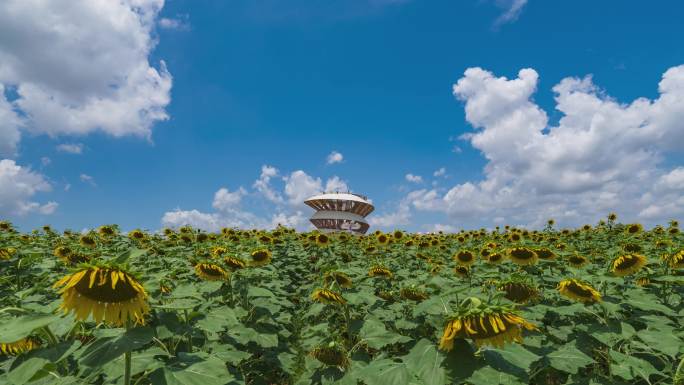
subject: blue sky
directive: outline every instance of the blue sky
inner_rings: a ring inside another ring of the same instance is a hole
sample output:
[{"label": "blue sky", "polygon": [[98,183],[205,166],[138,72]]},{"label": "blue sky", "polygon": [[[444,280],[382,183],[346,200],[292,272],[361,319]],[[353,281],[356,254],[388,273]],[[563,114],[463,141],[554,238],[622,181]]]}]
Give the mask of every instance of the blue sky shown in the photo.
[{"label": "blue sky", "polygon": [[[0,6],[7,19],[0,36],[0,139],[4,168],[0,167],[0,215],[26,230],[48,223],[58,228],[82,229],[109,223],[152,229],[189,223],[211,230],[221,226],[268,227],[280,221],[304,229],[311,211],[297,200],[337,176],[332,183],[370,196],[378,209],[369,218],[376,227],[425,231],[511,224],[537,226],[551,216],[565,226],[593,223],[611,210],[627,221],[660,223],[684,213],[682,152],[684,105],[684,28],[681,2],[663,2],[657,7],[634,1],[603,2],[362,0],[326,1],[267,0],[247,1],[142,1],[136,10],[125,1],[115,6],[83,1],[64,9],[12,0]],[[568,77],[577,83],[559,92],[552,89]],[[38,16],[57,12],[61,17],[42,25]],[[329,164],[325,161],[333,150],[342,154],[343,161]],[[273,176],[257,187],[265,165]],[[630,105],[637,98],[647,98],[649,107]],[[59,23],[72,24],[74,31],[63,32]],[[46,54],[43,45],[61,48]],[[518,73],[528,67],[537,75]]]}]

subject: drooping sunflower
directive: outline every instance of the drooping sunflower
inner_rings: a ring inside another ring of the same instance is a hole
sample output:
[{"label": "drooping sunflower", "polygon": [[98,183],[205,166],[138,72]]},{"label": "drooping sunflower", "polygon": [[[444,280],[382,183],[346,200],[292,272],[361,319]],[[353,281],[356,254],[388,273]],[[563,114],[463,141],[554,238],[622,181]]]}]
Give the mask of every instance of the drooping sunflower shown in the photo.
[{"label": "drooping sunflower", "polygon": [[329,271],[325,273],[324,278],[325,286],[330,285],[334,280],[339,287],[347,288],[352,288],[352,279],[346,274],[342,272],[336,271]]},{"label": "drooping sunflower", "polygon": [[535,251],[525,247],[516,247],[508,250],[508,256],[511,261],[519,265],[532,265],[536,263],[538,259],[538,255]]},{"label": "drooping sunflower", "polygon": [[428,298],[429,296],[427,293],[414,287],[405,287],[400,290],[400,296],[405,299],[419,302],[424,300]]},{"label": "drooping sunflower", "polygon": [[225,257],[224,258],[224,263],[229,267],[233,269],[241,269],[246,267],[247,266],[247,262],[239,258],[231,256],[227,256]]},{"label": "drooping sunflower", "polygon": [[530,323],[516,313],[514,309],[506,306],[498,305],[486,305],[476,298],[468,298],[463,302],[469,302],[447,320],[439,346],[440,350],[449,351],[453,349],[454,339],[459,338],[471,339],[479,347],[488,345],[501,348],[508,342],[523,343],[522,329],[533,331],[538,330],[536,326]]},{"label": "drooping sunflower", "polygon": [[133,275],[118,267],[96,266],[88,266],[78,271],[64,277],[54,284],[54,288],[61,287],[60,292],[63,301],[60,307],[66,313],[73,311],[78,320],[86,320],[92,314],[94,320],[99,323],[103,321],[111,325],[122,326],[129,320],[139,324],[145,324],[144,315],[150,312],[147,302],[147,294],[144,288]]},{"label": "drooping sunflower", "polygon": [[600,293],[588,284],[576,279],[566,279],[559,282],[558,289],[560,294],[570,299],[587,304],[593,303],[602,301]]},{"label": "drooping sunflower", "polygon": [[219,258],[228,252],[228,251],[225,247],[219,246],[214,246],[211,250],[211,254],[213,258]]},{"label": "drooping sunflower", "polygon": [[455,274],[463,278],[467,278],[470,274],[470,271],[468,267],[466,266],[456,266],[454,269]]},{"label": "drooping sunflower", "polygon": [[335,366],[343,368],[349,367],[350,363],[349,359],[346,352],[342,346],[339,346],[334,343],[332,343],[326,346],[319,346],[313,349],[310,353],[312,357],[326,365],[331,366]]},{"label": "drooping sunflower", "polygon": [[9,343],[0,343],[0,351],[4,354],[13,356],[18,355],[24,352],[32,350],[41,346],[40,342],[36,339],[30,337],[26,338],[23,338],[17,341]]},{"label": "drooping sunflower", "polygon": [[7,221],[0,221],[0,231],[10,232],[13,228],[11,223]]},{"label": "drooping sunflower", "polygon": [[251,257],[252,261],[250,262],[250,266],[258,267],[259,266],[263,266],[269,263],[272,258],[272,254],[270,250],[266,249],[258,249],[251,252]]},{"label": "drooping sunflower", "polygon": [[314,291],[311,296],[312,300],[326,304],[342,304],[342,305],[346,304],[346,300],[340,294],[333,291],[327,289],[323,289],[319,288]]},{"label": "drooping sunflower", "polygon": [[635,280],[635,284],[638,286],[643,287],[650,285],[650,279],[647,277],[640,277]]},{"label": "drooping sunflower", "polygon": [[567,260],[570,265],[576,268],[580,268],[589,263],[589,261],[586,257],[576,254],[571,256],[570,255]]},{"label": "drooping sunflower", "polygon": [[139,240],[143,240],[146,236],[144,232],[138,229],[134,229],[136,230],[133,230],[128,233],[128,237],[131,239],[141,241]]},{"label": "drooping sunflower", "polygon": [[395,299],[394,293],[393,291],[389,291],[377,289],[375,295],[377,296],[388,302],[393,302]]},{"label": "drooping sunflower", "polygon": [[508,280],[498,284],[498,290],[505,292],[504,297],[516,303],[524,304],[534,299],[539,297],[539,290],[533,285],[531,283],[518,280]]},{"label": "drooping sunflower", "polygon": [[494,252],[487,257],[487,262],[493,264],[498,264],[504,261],[504,256],[502,253]]},{"label": "drooping sunflower", "polygon": [[667,254],[663,256],[664,261],[668,264],[671,269],[684,269],[684,249],[670,255]]},{"label": "drooping sunflower", "polygon": [[221,267],[215,264],[207,263],[199,263],[195,265],[195,271],[197,275],[201,278],[205,280],[212,281],[223,281],[229,279],[229,273]]},{"label": "drooping sunflower", "polygon": [[0,260],[8,260],[17,253],[17,249],[13,247],[6,247],[8,248],[4,248],[0,249]]},{"label": "drooping sunflower", "polygon": [[468,250],[461,250],[453,256],[454,260],[461,266],[470,266],[474,264],[476,259],[475,258],[475,254]]},{"label": "drooping sunflower", "polygon": [[79,243],[83,246],[89,248],[94,248],[98,245],[97,244],[94,237],[90,235],[84,235],[79,238]]},{"label": "drooping sunflower", "polygon": [[645,256],[638,254],[628,254],[618,257],[612,261],[611,266],[611,271],[614,275],[621,276],[626,276],[634,273],[640,270],[647,264],[647,259]]},{"label": "drooping sunflower", "polygon": [[387,268],[383,266],[377,265],[370,267],[368,275],[369,274],[370,277],[379,277],[391,279],[393,277],[393,273]]},{"label": "drooping sunflower", "polygon": [[678,227],[672,227],[668,229],[668,233],[671,235],[674,235],[679,234],[680,231]]},{"label": "drooping sunflower", "polygon": [[98,228],[98,232],[101,236],[108,237],[112,236],[116,234],[116,231],[114,227],[110,225],[103,225]]}]

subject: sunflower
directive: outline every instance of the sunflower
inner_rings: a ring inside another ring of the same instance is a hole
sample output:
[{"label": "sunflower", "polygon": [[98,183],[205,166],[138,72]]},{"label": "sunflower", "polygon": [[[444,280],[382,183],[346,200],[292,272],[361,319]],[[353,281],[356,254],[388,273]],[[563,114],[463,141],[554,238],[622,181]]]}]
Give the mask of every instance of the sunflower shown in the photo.
[{"label": "sunflower", "polygon": [[454,268],[454,272],[459,276],[463,278],[466,278],[470,275],[470,271],[468,267],[466,266],[458,266]]},{"label": "sunflower", "polygon": [[536,252],[530,249],[523,247],[517,247],[508,250],[508,256],[511,260],[513,262],[519,265],[532,265],[536,263],[538,259],[538,256]]},{"label": "sunflower", "polygon": [[211,254],[213,258],[219,258],[223,255],[227,253],[229,251],[224,247],[218,246],[214,246],[211,250]]},{"label": "sunflower", "polygon": [[145,324],[144,316],[150,310],[146,300],[147,294],[144,288],[133,275],[117,267],[108,267],[90,266],[64,277],[54,284],[54,288],[64,286],[60,291],[63,301],[60,307],[66,313],[73,311],[78,320],[86,320],[92,311],[93,319],[99,323],[103,321],[109,324],[119,326],[125,325],[127,321],[131,320],[139,324]]},{"label": "sunflower", "polygon": [[317,246],[318,245],[320,247],[327,247],[330,243],[330,239],[326,234],[322,234],[322,233],[317,235],[315,241]]},{"label": "sunflower", "polygon": [[547,225],[549,226],[553,226],[555,224],[555,220],[554,219],[551,219],[547,220]]},{"label": "sunflower", "polygon": [[145,233],[138,229],[136,229],[129,232],[128,235],[129,238],[135,240],[143,240],[145,237]]},{"label": "sunflower", "polygon": [[599,292],[595,290],[592,286],[576,279],[566,279],[559,282],[558,289],[560,294],[570,299],[588,304],[601,301],[601,296]]},{"label": "sunflower", "polygon": [[678,227],[672,227],[668,229],[668,233],[671,235],[675,235],[679,233],[680,231]]},{"label": "sunflower", "polygon": [[250,262],[250,266],[263,266],[269,264],[272,258],[272,254],[270,250],[266,249],[257,249],[251,253],[252,262]]},{"label": "sunflower", "polygon": [[327,289],[319,289],[314,290],[311,296],[312,300],[326,304],[332,304],[336,303],[344,305],[346,301],[340,294]]},{"label": "sunflower", "polygon": [[17,253],[17,249],[13,247],[6,247],[8,248],[4,248],[0,249],[0,260],[8,260],[14,255]]},{"label": "sunflower", "polygon": [[369,274],[370,277],[381,277],[390,279],[393,277],[393,273],[387,268],[383,266],[377,265],[370,267],[368,275]]},{"label": "sunflower", "polygon": [[617,218],[617,214],[613,212],[612,212],[608,214],[607,219],[610,221],[615,221]]},{"label": "sunflower", "polygon": [[684,249],[683,249],[678,252],[671,255],[667,255],[663,258],[670,268],[675,269],[680,269],[684,268]]},{"label": "sunflower", "polygon": [[614,260],[611,264],[611,270],[614,275],[621,276],[626,276],[634,273],[638,271],[647,264],[647,259],[645,256],[638,254],[628,254],[619,257]]},{"label": "sunflower", "polygon": [[506,342],[523,342],[522,333],[523,328],[531,331],[538,330],[536,326],[530,323],[516,313],[512,308],[499,305],[483,305],[479,299],[469,298],[465,301],[471,302],[466,309],[460,309],[459,313],[450,317],[447,321],[440,341],[439,348],[445,351],[452,351],[455,338],[470,338],[479,347],[487,345],[502,348]]},{"label": "sunflower", "polygon": [[209,239],[209,235],[205,233],[198,233],[196,236],[196,240],[199,242],[204,242]]},{"label": "sunflower", "polygon": [[633,243],[629,243],[624,245],[623,244],[622,249],[627,253],[637,253],[642,252],[643,249],[641,245]]},{"label": "sunflower", "polygon": [[6,231],[8,232],[12,230],[13,228],[11,223],[7,221],[0,221],[0,231]]},{"label": "sunflower", "polygon": [[98,228],[98,233],[102,236],[108,237],[116,234],[116,231],[114,227],[109,225],[103,225]]},{"label": "sunflower", "polygon": [[322,363],[329,366],[335,366],[345,368],[349,367],[350,363],[345,350],[340,346],[338,346],[333,342],[326,346],[319,346],[313,349],[310,353],[311,356]]},{"label": "sunflower", "polygon": [[400,289],[400,295],[402,298],[419,302],[424,300],[428,298],[428,294],[414,287],[409,287],[405,288]]},{"label": "sunflower", "polygon": [[498,290],[505,292],[504,297],[516,303],[524,304],[539,296],[539,290],[534,286],[529,283],[520,281],[510,280],[500,283],[498,286]]},{"label": "sunflower", "polygon": [[229,273],[221,267],[217,265],[208,263],[198,263],[195,267],[195,271],[198,276],[205,280],[212,281],[223,281],[229,279]]},{"label": "sunflower", "polygon": [[504,261],[504,255],[500,253],[496,252],[494,252],[489,255],[487,259],[487,262],[493,264],[498,264]]},{"label": "sunflower", "polygon": [[626,226],[625,231],[626,233],[631,234],[635,234],[639,233],[643,231],[643,227],[641,224],[637,223],[633,224],[630,224]]},{"label": "sunflower", "polygon": [[352,279],[346,274],[342,272],[336,271],[329,271],[325,273],[324,278],[325,286],[330,285],[334,280],[339,287],[347,288],[352,288]]},{"label": "sunflower", "polygon": [[589,263],[589,260],[585,257],[580,255],[574,254],[576,255],[569,256],[567,260],[569,264],[573,267],[578,268],[580,268]]},{"label": "sunflower", "polygon": [[85,254],[78,253],[73,251],[67,246],[57,246],[54,251],[54,255],[61,259],[65,264],[71,265],[75,265],[81,263],[87,262],[91,260],[91,257]]},{"label": "sunflower", "polygon": [[475,255],[470,251],[466,250],[462,250],[453,256],[453,257],[456,262],[461,266],[470,266],[474,264],[475,262]]},{"label": "sunflower", "polygon": [[403,238],[404,234],[402,231],[398,230],[397,230],[393,232],[393,235],[394,239],[399,240]]},{"label": "sunflower", "polygon": [[31,338],[23,338],[17,341],[9,343],[0,343],[0,352],[6,355],[18,355],[24,352],[39,348],[41,344],[38,340]]},{"label": "sunflower", "polygon": [[96,246],[96,242],[94,237],[90,235],[84,235],[80,237],[79,242],[82,246],[90,248],[95,248]]},{"label": "sunflower", "polygon": [[388,245],[390,241],[390,237],[387,235],[383,233],[376,235],[376,237],[377,243],[384,246]]},{"label": "sunflower", "polygon": [[650,279],[647,277],[640,277],[635,280],[635,284],[638,286],[643,287],[650,285]]},{"label": "sunflower", "polygon": [[392,291],[381,290],[377,290],[375,294],[377,296],[388,302],[393,302],[395,298],[394,297],[394,292]]},{"label": "sunflower", "polygon": [[224,256],[224,263],[229,267],[233,269],[241,269],[246,267],[247,266],[247,262],[239,258],[230,256],[226,256],[225,258]]},{"label": "sunflower", "polygon": [[191,243],[193,242],[193,238],[191,234],[187,233],[182,233],[179,238],[182,242],[187,243]]}]

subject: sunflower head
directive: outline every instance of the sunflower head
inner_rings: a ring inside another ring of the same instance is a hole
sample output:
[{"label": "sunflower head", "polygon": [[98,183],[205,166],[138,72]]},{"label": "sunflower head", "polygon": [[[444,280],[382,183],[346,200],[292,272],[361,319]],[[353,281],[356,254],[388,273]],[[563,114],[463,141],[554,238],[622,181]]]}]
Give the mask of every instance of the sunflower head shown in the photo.
[{"label": "sunflower head", "polygon": [[627,253],[638,253],[642,252],[643,249],[641,245],[634,243],[627,243],[622,246],[622,249]]},{"label": "sunflower head", "polygon": [[467,298],[461,305],[456,313],[450,315],[446,322],[439,346],[440,350],[449,351],[453,349],[454,339],[461,338],[471,339],[479,347],[487,345],[502,348],[506,342],[523,342],[522,333],[523,329],[532,331],[538,328],[518,315],[513,308],[504,305],[486,304],[476,298]]},{"label": "sunflower head", "polygon": [[336,271],[327,271],[324,276],[324,282],[326,286],[330,285],[334,281],[339,286],[345,288],[352,288],[352,279],[346,274],[342,272]]},{"label": "sunflower head", "polygon": [[327,247],[330,243],[330,238],[328,235],[321,233],[317,235],[315,241],[317,246],[318,245],[320,247]]},{"label": "sunflower head", "polygon": [[218,246],[214,246],[211,250],[211,256],[214,258],[219,258],[228,252],[228,250],[224,247]]},{"label": "sunflower head", "polygon": [[270,250],[266,249],[256,249],[251,254],[251,259],[250,266],[254,266],[254,267],[267,265],[272,260],[272,254]]},{"label": "sunflower head", "polygon": [[516,247],[508,250],[508,256],[511,261],[519,265],[532,265],[536,263],[538,259],[538,255],[535,251],[525,247]]},{"label": "sunflower head", "polygon": [[613,260],[611,264],[611,270],[614,275],[621,276],[625,276],[630,275],[642,269],[647,263],[647,258],[640,254],[628,254],[626,255],[620,256]]},{"label": "sunflower head", "polygon": [[684,269],[684,249],[670,255],[667,254],[663,256],[663,260],[668,264],[670,268],[675,269]]},{"label": "sunflower head", "polygon": [[138,324],[145,324],[144,315],[150,312],[147,302],[147,294],[144,288],[134,276],[119,267],[99,266],[86,266],[85,268],[64,277],[54,284],[54,288],[61,287],[60,292],[63,301],[60,307],[66,313],[73,311],[78,320],[86,320],[91,314],[96,322],[104,322],[112,325],[123,326],[130,320]]},{"label": "sunflower head", "polygon": [[504,297],[516,303],[524,304],[539,297],[539,291],[537,287],[528,281],[521,279],[512,278],[498,284],[498,290],[502,291],[505,293]]},{"label": "sunflower head", "polygon": [[504,261],[505,257],[504,258],[504,254],[497,252],[492,252],[486,259],[488,263],[494,264],[498,264]]},{"label": "sunflower head", "polygon": [[4,248],[0,248],[0,260],[8,260],[12,258],[17,252],[17,249],[13,247],[8,247]]},{"label": "sunflower head", "polygon": [[668,233],[671,235],[674,235],[679,234],[680,231],[678,227],[672,227],[668,229]]},{"label": "sunflower head", "polygon": [[320,288],[313,291],[311,296],[312,300],[322,303],[327,304],[339,304],[343,305],[346,304],[346,300],[342,296],[342,295],[336,292],[326,289]]},{"label": "sunflower head", "polygon": [[393,273],[387,268],[383,266],[379,265],[374,265],[369,269],[369,273],[368,273],[370,277],[378,277],[390,279],[393,277]]},{"label": "sunflower head", "polygon": [[419,289],[413,286],[409,287],[405,287],[400,290],[400,296],[405,299],[414,301],[419,302],[427,299],[430,296],[426,292]]},{"label": "sunflower head", "polygon": [[472,252],[468,250],[462,250],[457,253],[453,257],[457,264],[461,266],[470,266],[474,264],[475,262],[475,254]]},{"label": "sunflower head", "polygon": [[101,236],[108,237],[114,236],[116,233],[116,228],[110,225],[103,225],[98,228],[98,232]]},{"label": "sunflower head", "polygon": [[631,234],[637,234],[642,232],[643,231],[643,227],[641,224],[637,223],[633,224],[630,224],[626,226],[625,231],[626,233]]},{"label": "sunflower head", "polygon": [[650,285],[650,280],[648,277],[644,276],[644,277],[637,278],[634,283],[638,286],[643,287]]},{"label": "sunflower head", "polygon": [[378,289],[375,294],[379,297],[386,301],[391,302],[395,301],[395,296],[393,291],[382,290]]},{"label": "sunflower head", "polygon": [[576,268],[580,268],[584,266],[589,263],[589,261],[586,257],[576,254],[573,255],[567,258],[567,262],[572,266]]},{"label": "sunflower head", "polygon": [[612,222],[614,222],[617,218],[617,214],[613,212],[612,212],[608,214],[607,219]]},{"label": "sunflower head", "polygon": [[209,263],[199,263],[195,265],[195,269],[196,275],[205,280],[212,281],[224,281],[228,279],[230,275],[228,272],[221,267],[215,264]]},{"label": "sunflower head", "polygon": [[377,243],[384,246],[389,244],[390,240],[390,237],[387,235],[383,233],[381,233],[376,236]]},{"label": "sunflower head", "polygon": [[589,284],[576,279],[566,279],[559,282],[558,289],[560,294],[572,300],[588,304],[602,301],[600,293]]},{"label": "sunflower head", "polygon": [[465,278],[469,277],[470,273],[470,269],[466,266],[456,266],[454,269],[454,273],[460,277]]},{"label": "sunflower head", "polygon": [[12,224],[8,221],[0,221],[0,231],[7,232],[9,232],[13,230],[13,228]]},{"label": "sunflower head", "polygon": [[11,356],[15,356],[20,354],[40,347],[40,341],[33,338],[29,337],[27,338],[23,338],[17,341],[9,343],[0,343],[0,352],[5,355]]},{"label": "sunflower head", "polygon": [[[131,239],[139,241],[145,239],[146,236],[144,232],[138,229],[134,229],[136,230],[133,230],[128,233],[128,237]],[[169,235],[168,233],[167,236]]]},{"label": "sunflower head", "polygon": [[247,267],[247,262],[241,259],[241,258],[231,256],[227,256],[225,257],[224,258],[224,263],[229,267],[234,270],[241,269]]},{"label": "sunflower head", "polygon": [[402,231],[398,230],[397,230],[393,232],[393,238],[397,240],[399,240],[403,238],[404,237],[404,233]]},{"label": "sunflower head", "polygon": [[312,357],[324,364],[330,366],[335,366],[343,368],[348,368],[350,364],[349,358],[347,357],[347,353],[343,347],[332,342],[326,346],[319,346],[313,349],[309,354]]},{"label": "sunflower head", "polygon": [[79,238],[79,243],[83,246],[89,248],[95,248],[97,244],[96,243],[95,239],[92,235],[86,234],[88,235],[84,235]]}]

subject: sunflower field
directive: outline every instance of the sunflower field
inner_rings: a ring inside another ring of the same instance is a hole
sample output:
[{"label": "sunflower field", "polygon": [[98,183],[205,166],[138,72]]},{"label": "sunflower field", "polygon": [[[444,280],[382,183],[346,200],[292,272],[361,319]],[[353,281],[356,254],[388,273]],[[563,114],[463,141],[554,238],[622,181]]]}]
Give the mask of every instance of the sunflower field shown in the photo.
[{"label": "sunflower field", "polygon": [[124,233],[115,225],[106,225],[86,233],[57,232],[46,226],[27,234],[16,231],[10,222],[0,222],[0,384],[166,384],[170,385],[275,384],[430,385],[455,384],[491,385],[496,384],[684,384],[684,238],[676,221],[646,231],[640,224],[620,224],[613,213],[599,223],[575,229],[556,229],[552,220],[543,230],[531,231],[509,227],[445,233],[413,234],[400,231],[364,235],[304,233],[281,227],[270,231],[227,229],[211,234],[188,227],[156,233],[137,230]]}]

